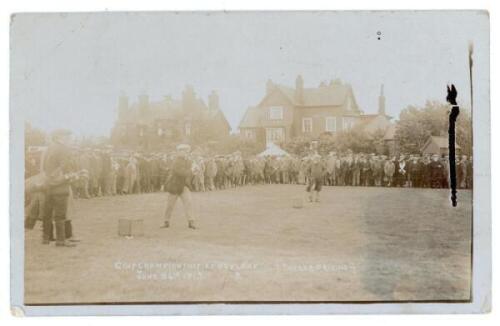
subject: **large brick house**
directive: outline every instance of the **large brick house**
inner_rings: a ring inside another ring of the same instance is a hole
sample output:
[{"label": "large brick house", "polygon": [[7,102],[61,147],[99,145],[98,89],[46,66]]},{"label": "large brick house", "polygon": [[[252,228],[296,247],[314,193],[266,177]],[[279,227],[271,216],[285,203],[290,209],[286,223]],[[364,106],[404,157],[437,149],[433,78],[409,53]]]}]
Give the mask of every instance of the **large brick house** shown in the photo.
[{"label": "large brick house", "polygon": [[338,80],[333,80],[329,83],[322,82],[317,88],[305,88],[303,78],[299,75],[296,79],[295,88],[279,85],[268,80],[266,87],[266,94],[256,106],[248,108],[239,126],[240,132],[243,137],[265,143],[272,143],[290,140],[295,137],[306,136],[314,139],[325,133],[336,133],[348,130],[356,126],[360,126],[367,132],[372,133],[379,129],[385,130],[389,127],[391,118],[385,114],[385,99],[382,88],[379,100],[379,109],[377,114],[365,115],[358,105],[351,86]]},{"label": "large brick house", "polygon": [[193,87],[187,86],[183,92],[181,101],[167,96],[158,102],[150,102],[148,95],[141,95],[136,103],[129,104],[128,97],[124,95],[120,96],[118,106],[118,118],[111,132],[111,137],[113,144],[119,147],[128,147],[144,149],[157,149],[180,142],[199,143],[210,141],[216,141],[228,136],[231,129],[229,124],[219,106],[218,94],[213,90],[208,99],[208,105],[195,94]]}]

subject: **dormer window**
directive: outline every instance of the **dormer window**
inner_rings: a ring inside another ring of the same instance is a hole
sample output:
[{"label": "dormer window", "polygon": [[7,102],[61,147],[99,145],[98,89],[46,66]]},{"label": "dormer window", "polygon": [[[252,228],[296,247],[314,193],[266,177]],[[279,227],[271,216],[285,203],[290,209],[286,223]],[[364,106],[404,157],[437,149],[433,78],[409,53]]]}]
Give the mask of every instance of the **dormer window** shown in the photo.
[{"label": "dormer window", "polygon": [[283,120],[283,107],[275,106],[269,108],[269,119],[272,120]]}]

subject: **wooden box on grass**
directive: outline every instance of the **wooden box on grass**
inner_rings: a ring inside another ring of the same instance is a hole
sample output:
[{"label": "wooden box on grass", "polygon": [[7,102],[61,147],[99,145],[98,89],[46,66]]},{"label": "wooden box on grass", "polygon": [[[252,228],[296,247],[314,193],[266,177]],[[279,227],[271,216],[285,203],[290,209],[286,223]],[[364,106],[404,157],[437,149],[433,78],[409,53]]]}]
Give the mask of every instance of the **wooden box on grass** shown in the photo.
[{"label": "wooden box on grass", "polygon": [[293,198],[293,208],[302,208],[303,206],[303,198],[299,197],[295,197],[297,198]]},{"label": "wooden box on grass", "polygon": [[139,219],[119,219],[118,232],[119,236],[142,236],[144,235],[144,231],[143,220]]}]

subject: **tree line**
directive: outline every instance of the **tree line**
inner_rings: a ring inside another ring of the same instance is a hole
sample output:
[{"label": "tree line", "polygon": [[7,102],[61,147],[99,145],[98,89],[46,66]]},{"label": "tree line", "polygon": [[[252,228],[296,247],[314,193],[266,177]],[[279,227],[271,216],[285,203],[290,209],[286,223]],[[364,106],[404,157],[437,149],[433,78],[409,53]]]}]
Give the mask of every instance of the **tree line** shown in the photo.
[{"label": "tree line", "polygon": [[[398,152],[405,153],[419,153],[429,136],[447,136],[448,128],[448,116],[450,108],[448,104],[435,101],[427,101],[423,107],[409,106],[401,111],[399,118],[395,123],[396,129],[394,140],[397,145]],[[366,153],[391,154],[387,143],[384,139],[385,131],[379,130],[373,133],[366,133],[360,128],[355,127],[347,131],[335,134],[325,133],[315,140],[307,137],[297,137],[289,141],[278,144],[285,150],[296,155],[303,156],[309,154],[312,149],[321,154],[326,154],[332,151],[344,152],[349,149],[355,152]],[[265,149],[264,145],[235,135],[231,135],[216,142],[213,141],[197,144],[209,151],[221,154],[227,154],[238,150],[244,155],[254,155]],[[462,153],[468,156],[472,154],[472,118],[469,110],[462,108],[456,124],[456,142],[462,148]],[[45,133],[27,123],[25,127],[25,147],[47,145],[47,137]],[[90,147],[96,146],[96,142],[89,140],[80,140]],[[103,145],[110,142],[102,138],[98,143]]]}]

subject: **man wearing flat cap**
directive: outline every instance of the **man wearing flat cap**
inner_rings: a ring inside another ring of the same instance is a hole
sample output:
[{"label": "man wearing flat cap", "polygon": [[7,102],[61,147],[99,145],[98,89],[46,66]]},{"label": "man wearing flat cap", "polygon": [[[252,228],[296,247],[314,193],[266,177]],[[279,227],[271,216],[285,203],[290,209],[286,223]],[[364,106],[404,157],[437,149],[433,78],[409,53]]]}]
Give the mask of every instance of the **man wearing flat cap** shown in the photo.
[{"label": "man wearing flat cap", "polygon": [[46,176],[45,189],[46,198],[43,222],[43,244],[49,244],[52,233],[52,218],[55,222],[56,240],[56,246],[61,247],[72,247],[75,245],[66,241],[66,235],[69,231],[65,228],[70,226],[66,223],[71,182],[78,180],[78,174],[72,172],[71,155],[70,150],[67,144],[70,134],[69,130],[57,130],[52,133],[51,137],[52,143],[48,148],[43,163],[43,169]]},{"label": "man wearing flat cap", "polygon": [[326,166],[319,154],[314,154],[312,157],[312,161],[308,168],[307,172],[309,177],[309,181],[308,185],[306,189],[309,195],[309,201],[313,203],[313,193],[315,193],[315,199],[314,197],[315,202],[320,202],[319,194],[322,188],[324,177],[326,174]]},{"label": "man wearing flat cap", "polygon": [[192,177],[192,164],[188,156],[190,150],[190,146],[186,144],[181,144],[177,146],[177,151],[175,155],[175,158],[166,183],[166,190],[168,194],[167,206],[164,217],[164,223],[162,228],[168,228],[170,225],[170,221],[172,213],[178,198],[182,200],[186,217],[188,221],[188,227],[192,229],[196,229],[192,209],[191,192],[189,188]]}]

